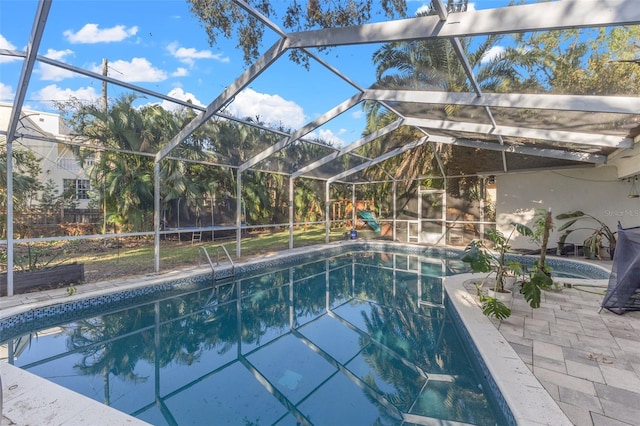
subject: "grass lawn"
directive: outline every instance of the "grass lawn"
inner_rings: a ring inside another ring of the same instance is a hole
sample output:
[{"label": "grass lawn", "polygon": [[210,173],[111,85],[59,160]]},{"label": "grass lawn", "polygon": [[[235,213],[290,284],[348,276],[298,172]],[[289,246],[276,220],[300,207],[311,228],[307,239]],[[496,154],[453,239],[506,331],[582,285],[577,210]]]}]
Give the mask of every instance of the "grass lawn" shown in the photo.
[{"label": "grass lawn", "polygon": [[[14,247],[14,259],[18,270],[32,270],[55,265],[75,262],[84,264],[85,279],[83,283],[88,283],[154,273],[154,242],[152,237],[130,237],[105,240],[97,239],[21,244],[17,242]],[[232,238],[212,241],[208,240],[192,243],[190,233],[187,241],[184,234],[182,240],[162,239],[160,243],[160,267],[162,272],[173,270],[206,265],[207,261],[200,247],[206,247],[211,258],[215,261],[217,256],[222,264],[226,261],[223,251],[216,248],[223,244],[236,263],[257,256],[283,251],[289,248],[289,230],[285,229],[271,232],[250,232],[241,239],[241,258],[236,258],[236,239]],[[325,243],[325,226],[308,226],[294,229],[293,236],[295,248]],[[337,227],[330,232],[330,241],[342,240],[345,229]],[[379,238],[373,231],[361,230],[357,237],[364,239]],[[0,253],[0,269],[6,269],[6,257]]]},{"label": "grass lawn", "polygon": [[[16,263],[21,270],[34,269],[64,263],[78,262],[84,264],[85,272],[85,283],[105,280],[120,277],[142,275],[154,272],[154,238],[144,238],[123,238],[106,240],[81,240],[39,244],[16,245],[15,254]],[[220,240],[196,242],[171,240],[161,240],[160,255],[160,263],[161,271],[204,265],[207,261],[201,249],[204,245],[214,261],[217,251],[221,262],[224,262],[224,253],[214,248],[223,244],[235,262],[245,259],[288,249],[289,241],[289,230],[274,232],[252,233],[242,238],[241,247],[242,256],[239,260],[236,256],[236,238]],[[296,229],[294,233],[294,247],[325,243],[325,226],[316,226]],[[331,232],[331,241],[341,239],[344,231],[340,228]]]}]

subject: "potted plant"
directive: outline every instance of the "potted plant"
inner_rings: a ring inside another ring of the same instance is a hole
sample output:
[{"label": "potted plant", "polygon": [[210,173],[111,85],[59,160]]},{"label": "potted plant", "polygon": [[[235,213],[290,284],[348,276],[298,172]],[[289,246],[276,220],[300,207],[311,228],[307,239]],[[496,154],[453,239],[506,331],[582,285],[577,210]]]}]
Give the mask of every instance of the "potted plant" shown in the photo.
[{"label": "potted plant", "polygon": [[511,312],[499,295],[504,294],[512,293],[505,288],[505,281],[509,275],[514,275],[522,271],[522,267],[519,262],[507,259],[507,253],[511,247],[510,240],[516,231],[526,236],[532,236],[533,232],[528,227],[512,222],[513,230],[507,235],[496,229],[490,229],[487,233],[488,240],[493,244],[493,249],[489,248],[484,240],[473,240],[467,246],[461,260],[469,264],[474,272],[481,272],[488,273],[487,277],[495,276],[492,282],[491,292],[483,293],[481,284],[477,286],[479,299],[482,305],[483,312],[487,315],[502,319],[510,316]]},{"label": "potted plant", "polygon": [[[605,223],[593,216],[580,211],[576,211],[562,214],[556,216],[556,219],[563,220],[568,220],[557,230],[565,232],[561,235],[558,243],[559,247],[563,246],[568,236],[573,232],[579,230],[593,230],[592,234],[584,240],[583,244],[585,257],[592,259],[596,258],[601,259],[601,250],[603,246],[603,240],[608,243],[610,257],[613,259],[616,245],[616,232],[612,231]],[[588,222],[595,226],[572,227],[579,221]]]},{"label": "potted plant", "polygon": [[[519,275],[523,276],[521,292],[523,296],[532,308],[540,307],[542,290],[550,288],[553,284],[549,268],[545,262],[546,247],[552,223],[550,211],[540,210],[536,213],[535,232],[524,224],[512,223],[513,228],[507,236],[495,229],[490,229],[487,233],[487,238],[494,245],[491,251],[482,240],[474,240],[465,248],[465,252],[461,260],[469,264],[474,272],[488,272],[489,276],[495,274],[495,279],[492,293],[484,294],[481,286],[477,286],[479,299],[482,305],[483,312],[487,315],[502,319],[510,316],[510,310],[496,295],[507,292],[505,286],[509,275]],[[521,263],[516,260],[507,259],[507,252],[511,249],[510,240],[516,232],[536,242],[541,242],[541,252],[540,259],[534,262],[534,267],[529,273],[529,279],[526,278],[525,269]]]},{"label": "potted plant", "polygon": [[522,264],[522,263],[516,260],[509,260],[506,265],[507,270],[506,270],[504,278],[504,288],[507,290],[512,290],[520,277],[523,282],[525,276],[526,270]]}]

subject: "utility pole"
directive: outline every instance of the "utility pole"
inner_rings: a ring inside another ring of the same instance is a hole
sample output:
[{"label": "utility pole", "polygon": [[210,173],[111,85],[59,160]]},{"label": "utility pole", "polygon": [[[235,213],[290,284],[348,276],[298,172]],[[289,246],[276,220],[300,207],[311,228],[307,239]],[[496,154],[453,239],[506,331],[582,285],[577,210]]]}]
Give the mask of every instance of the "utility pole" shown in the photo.
[{"label": "utility pole", "polygon": [[[107,101],[107,81],[103,79],[102,86],[102,108],[104,113],[106,113],[108,108]],[[105,78],[108,74],[108,62],[106,58],[103,58],[103,62],[102,73]]]}]

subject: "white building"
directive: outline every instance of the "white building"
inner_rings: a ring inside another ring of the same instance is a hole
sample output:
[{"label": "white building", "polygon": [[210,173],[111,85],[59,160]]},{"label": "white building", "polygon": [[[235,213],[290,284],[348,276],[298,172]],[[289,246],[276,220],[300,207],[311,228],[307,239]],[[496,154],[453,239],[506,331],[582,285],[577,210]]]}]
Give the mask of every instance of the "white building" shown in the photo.
[{"label": "white building", "polygon": [[[68,189],[75,193],[75,204],[77,208],[88,208],[90,185],[87,171],[94,161],[85,162],[84,169],[74,156],[69,145],[54,142],[57,141],[64,142],[68,137],[69,131],[59,114],[23,109],[16,132],[20,136],[14,140],[13,147],[14,151],[23,150],[31,151],[40,160],[41,172],[38,178],[43,186],[50,180],[54,183],[58,196]],[[0,128],[7,129],[11,114],[12,104],[0,103]]]}]

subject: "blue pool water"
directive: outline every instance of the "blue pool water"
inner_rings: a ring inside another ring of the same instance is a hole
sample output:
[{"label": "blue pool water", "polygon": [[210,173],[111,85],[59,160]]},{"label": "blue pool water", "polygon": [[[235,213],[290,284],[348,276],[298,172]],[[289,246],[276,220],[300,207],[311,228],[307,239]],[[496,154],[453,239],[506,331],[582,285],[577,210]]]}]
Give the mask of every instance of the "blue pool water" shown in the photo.
[{"label": "blue pool water", "polygon": [[468,271],[456,252],[422,250],[418,253],[364,251],[330,254],[328,258],[305,257],[277,266],[261,267],[213,283],[206,277],[166,284],[151,291],[113,295],[103,299],[44,309],[21,318],[0,323],[0,341],[10,341],[10,362],[40,376],[156,425],[210,424],[249,425],[361,425],[426,424],[436,419],[479,425],[509,424],[509,414],[498,409],[500,396],[492,395],[480,364],[460,332],[444,292],[441,277]]},{"label": "blue pool water", "polygon": [[13,352],[11,362],[31,372],[156,425],[211,424],[248,425],[370,425],[417,424],[438,419],[481,425],[507,424],[477,365],[452,320],[442,286],[442,276],[450,273],[457,261],[402,254],[355,252],[300,264],[268,269],[219,282],[213,289],[210,282],[193,282],[144,297],[144,301],[102,307],[104,312],[61,322],[54,316],[47,319],[49,326],[12,338]]}]

